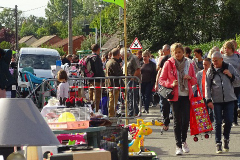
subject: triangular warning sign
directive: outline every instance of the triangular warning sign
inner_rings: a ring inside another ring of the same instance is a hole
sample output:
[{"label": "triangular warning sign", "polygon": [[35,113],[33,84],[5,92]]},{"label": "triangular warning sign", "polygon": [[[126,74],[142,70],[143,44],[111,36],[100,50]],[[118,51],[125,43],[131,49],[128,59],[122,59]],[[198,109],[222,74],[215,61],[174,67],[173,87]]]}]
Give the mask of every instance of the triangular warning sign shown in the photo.
[{"label": "triangular warning sign", "polygon": [[131,43],[130,49],[142,49],[142,47],[138,39],[139,38],[135,38],[135,39],[132,44]]}]

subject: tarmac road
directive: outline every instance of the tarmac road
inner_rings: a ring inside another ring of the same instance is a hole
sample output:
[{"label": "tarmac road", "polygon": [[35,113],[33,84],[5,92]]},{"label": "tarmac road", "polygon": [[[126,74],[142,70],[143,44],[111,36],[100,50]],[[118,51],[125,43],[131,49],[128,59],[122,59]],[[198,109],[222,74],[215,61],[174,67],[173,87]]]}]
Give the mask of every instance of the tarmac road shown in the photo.
[{"label": "tarmac road", "polygon": [[[159,160],[177,160],[179,159],[190,160],[235,160],[240,159],[240,126],[233,127],[230,136],[230,146],[229,144],[230,149],[228,153],[224,152],[220,154],[216,154],[215,139],[214,130],[209,139],[201,138],[199,135],[199,141],[194,143],[192,135],[191,137],[189,131],[188,134],[187,142],[190,149],[190,153],[186,153],[180,156],[175,156],[175,148],[176,148],[174,135],[173,128],[173,122],[171,119],[169,130],[163,133],[163,135],[160,134],[161,128],[160,126],[150,126],[154,132],[150,135],[145,137],[145,148],[155,151],[158,156]],[[160,114],[159,107],[152,107],[149,114],[144,114],[140,118],[144,119],[144,122],[148,122],[155,118],[159,118]],[[130,123],[136,123],[136,120],[131,120]],[[239,123],[240,125],[240,120]]]}]

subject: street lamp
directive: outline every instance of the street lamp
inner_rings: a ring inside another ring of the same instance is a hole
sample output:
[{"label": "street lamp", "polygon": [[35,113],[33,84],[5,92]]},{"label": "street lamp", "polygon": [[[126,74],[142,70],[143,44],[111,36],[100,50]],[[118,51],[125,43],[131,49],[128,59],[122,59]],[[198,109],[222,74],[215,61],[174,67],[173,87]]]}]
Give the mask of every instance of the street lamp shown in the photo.
[{"label": "street lamp", "polygon": [[[101,35],[101,8],[102,8],[105,6],[101,4],[99,5],[95,5],[94,3],[94,7],[97,8],[93,11],[98,12],[99,7],[100,9],[100,50],[101,48],[102,43],[101,40],[102,42]],[[100,0],[100,4],[101,3],[103,2]]]},{"label": "street lamp", "polygon": [[98,6],[100,9],[100,50],[101,48],[101,8],[105,6],[104,5],[100,5]]}]

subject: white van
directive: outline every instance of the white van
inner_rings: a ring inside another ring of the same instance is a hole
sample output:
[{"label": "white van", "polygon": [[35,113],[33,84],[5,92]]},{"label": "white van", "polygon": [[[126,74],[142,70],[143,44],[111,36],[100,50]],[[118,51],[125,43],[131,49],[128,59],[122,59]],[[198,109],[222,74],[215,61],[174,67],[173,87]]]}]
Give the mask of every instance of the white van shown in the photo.
[{"label": "white van", "polygon": [[60,55],[57,50],[44,48],[21,48],[19,53],[18,66],[18,71],[20,71],[21,72],[23,68],[28,67],[32,67],[34,70],[35,75],[36,73],[36,77],[43,78],[53,78],[53,77],[51,73],[51,65],[56,65],[56,61],[59,60],[60,60]]}]

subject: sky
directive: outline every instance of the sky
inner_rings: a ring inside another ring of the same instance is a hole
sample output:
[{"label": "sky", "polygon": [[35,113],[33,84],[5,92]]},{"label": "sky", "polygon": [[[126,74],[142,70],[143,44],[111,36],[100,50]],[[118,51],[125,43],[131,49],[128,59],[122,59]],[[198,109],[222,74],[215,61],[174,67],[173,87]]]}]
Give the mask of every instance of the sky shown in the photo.
[{"label": "sky", "polygon": [[[16,5],[18,6],[18,10],[25,11],[27,11],[22,14],[27,17],[31,15],[33,15],[39,17],[45,17],[45,9],[47,4],[49,0],[1,0],[0,7],[0,13],[3,9],[1,7],[11,8],[15,8],[15,4]],[[36,9],[37,8],[39,9]]]}]

